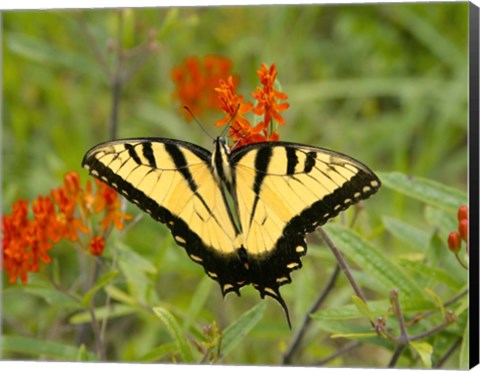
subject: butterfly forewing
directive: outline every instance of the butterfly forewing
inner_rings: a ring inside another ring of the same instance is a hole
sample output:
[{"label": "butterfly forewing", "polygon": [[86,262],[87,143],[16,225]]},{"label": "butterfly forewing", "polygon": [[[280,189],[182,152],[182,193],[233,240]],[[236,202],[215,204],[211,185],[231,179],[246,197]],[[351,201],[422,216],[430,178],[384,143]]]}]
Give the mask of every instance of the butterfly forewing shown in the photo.
[{"label": "butterfly forewing", "polygon": [[166,224],[170,229],[176,242],[185,247],[192,260],[203,265],[207,274],[219,282],[224,293],[231,291],[238,292],[238,288],[246,284],[243,264],[239,258],[235,247],[238,234],[223,195],[216,180],[212,174],[210,162],[211,153],[193,144],[165,139],[151,139],[147,138],[115,141],[99,145],[91,149],[85,156],[83,164],[92,175],[107,183],[158,221]]}]

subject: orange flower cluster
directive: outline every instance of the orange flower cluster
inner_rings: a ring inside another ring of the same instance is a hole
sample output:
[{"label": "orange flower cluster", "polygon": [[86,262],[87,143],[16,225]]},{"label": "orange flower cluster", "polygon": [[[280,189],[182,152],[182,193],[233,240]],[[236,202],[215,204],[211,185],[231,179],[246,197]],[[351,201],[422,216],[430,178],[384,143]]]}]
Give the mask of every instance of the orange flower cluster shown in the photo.
[{"label": "orange flower cluster", "polygon": [[[284,118],[280,115],[280,111],[286,110],[289,106],[287,102],[278,103],[278,101],[286,100],[289,97],[284,93],[277,91],[274,86],[277,74],[274,63],[269,68],[264,64],[262,64],[260,70],[257,71],[262,87],[257,87],[256,91],[252,93],[257,102],[255,108],[251,102],[244,103],[244,97],[235,92],[235,85],[233,80],[230,76],[227,81],[221,80],[220,87],[216,88],[220,102],[220,107],[227,115],[216,123],[217,126],[222,126],[230,122],[229,135],[237,147],[250,143],[270,141],[278,141],[279,137],[274,126],[274,122],[282,126],[285,122]],[[243,116],[250,111],[263,118],[259,123],[254,126]]]},{"label": "orange flower cluster", "polygon": [[217,86],[220,79],[224,79],[231,74],[232,62],[227,58],[215,55],[205,56],[202,61],[197,57],[189,57],[185,59],[182,65],[175,67],[172,71],[171,76],[176,86],[173,94],[174,98],[179,100],[181,104],[180,110],[189,122],[193,118],[184,111],[183,106],[188,107],[193,114],[197,116],[210,109],[217,110],[219,106],[217,98],[214,89]]},{"label": "orange flower cluster", "polygon": [[[44,196],[40,195],[32,204],[33,219],[28,219],[28,201],[19,199],[13,206],[12,214],[3,216],[2,228],[3,266],[9,278],[9,283],[14,283],[19,277],[23,283],[27,283],[27,272],[39,272],[40,262],[48,264],[52,261],[48,253],[54,244],[63,239],[74,241],[79,241],[79,232],[86,234],[90,240],[89,246],[90,252],[94,255],[101,255],[105,246],[105,232],[114,225],[120,230],[123,228],[123,221],[131,219],[131,216],[120,211],[120,202],[116,191],[96,179],[97,193],[93,194],[91,181],[87,181],[86,191],[80,185],[78,173],[70,172],[64,176],[64,185],[52,190],[50,195]],[[104,216],[101,222],[101,231],[103,235],[95,235],[87,222],[93,214],[98,214],[104,210]]]}]

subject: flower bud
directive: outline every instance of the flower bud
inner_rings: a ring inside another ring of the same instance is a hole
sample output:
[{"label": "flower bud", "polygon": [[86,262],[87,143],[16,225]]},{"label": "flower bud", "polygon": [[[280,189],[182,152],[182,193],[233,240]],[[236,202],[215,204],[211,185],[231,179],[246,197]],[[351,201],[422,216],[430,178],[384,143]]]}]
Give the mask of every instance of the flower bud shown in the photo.
[{"label": "flower bud", "polygon": [[457,217],[459,222],[463,220],[468,220],[468,207],[465,205],[461,205],[458,210]]},{"label": "flower bud", "polygon": [[451,232],[448,237],[448,246],[450,250],[451,251],[456,254],[458,253],[461,247],[461,238],[460,234],[456,231],[452,232]]}]

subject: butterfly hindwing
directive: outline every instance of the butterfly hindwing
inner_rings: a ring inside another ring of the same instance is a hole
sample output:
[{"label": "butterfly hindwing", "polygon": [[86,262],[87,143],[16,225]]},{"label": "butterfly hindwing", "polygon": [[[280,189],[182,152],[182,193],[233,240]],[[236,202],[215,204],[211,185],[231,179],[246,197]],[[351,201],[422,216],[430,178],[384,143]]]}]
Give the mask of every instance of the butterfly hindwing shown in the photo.
[{"label": "butterfly hindwing", "polygon": [[290,271],[301,268],[300,258],[306,253],[305,235],[351,205],[374,194],[380,185],[378,178],[363,164],[345,155],[316,147],[280,142],[269,142],[244,146],[233,152],[231,156],[236,178],[236,194],[239,216],[242,227],[244,244],[247,248],[250,263],[249,276],[251,282],[260,292],[261,296],[270,295],[284,305],[279,292],[279,286],[291,282]]},{"label": "butterfly hindwing", "polygon": [[191,259],[202,265],[209,276],[218,281],[224,294],[231,291],[238,293],[241,286],[247,284],[244,264],[234,248],[238,233],[222,192],[212,173],[211,166],[211,153],[201,147],[185,142],[167,139],[146,138],[114,141],[95,146],[84,156],[83,165],[92,175],[107,183],[154,218],[168,226],[176,242],[185,248]]}]

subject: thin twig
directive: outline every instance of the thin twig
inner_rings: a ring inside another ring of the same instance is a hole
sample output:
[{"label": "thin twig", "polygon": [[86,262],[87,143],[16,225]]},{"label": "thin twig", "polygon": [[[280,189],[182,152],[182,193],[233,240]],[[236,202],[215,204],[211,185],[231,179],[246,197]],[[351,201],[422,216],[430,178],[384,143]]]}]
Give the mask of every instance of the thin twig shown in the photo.
[{"label": "thin twig", "polygon": [[394,368],[400,356],[404,349],[405,349],[406,345],[402,344],[401,344],[399,345],[398,345],[388,365],[387,364],[387,368]]},{"label": "thin twig", "polygon": [[468,294],[469,290],[467,289],[465,289],[465,290],[461,292],[449,300],[444,303],[444,306],[448,306],[454,303],[460,299],[464,296]]},{"label": "thin twig", "polygon": [[310,365],[313,366],[322,366],[343,354],[362,345],[360,342],[350,342],[352,343],[347,344],[339,349],[334,353],[328,356],[323,359],[312,364]]},{"label": "thin twig", "polygon": [[[409,339],[409,341],[414,341],[422,339],[431,336],[449,326],[454,320],[453,320],[449,318],[449,314],[448,312],[445,319],[442,323],[427,331],[418,335],[412,336]],[[451,316],[452,312],[450,312]]]},{"label": "thin twig", "polygon": [[98,322],[96,318],[94,310],[91,305],[90,305],[88,309],[92,322],[92,326],[95,337],[96,342],[97,354],[98,356],[101,361],[106,361],[105,354],[105,350],[103,342],[103,340]]},{"label": "thin twig", "polygon": [[118,115],[120,98],[123,84],[122,79],[122,63],[123,61],[121,49],[122,48],[123,30],[123,23],[124,19],[122,9],[118,13],[118,27],[116,51],[116,60],[114,72],[111,76],[111,85],[112,99],[110,119],[109,128],[109,137],[111,141],[117,138],[118,122]]},{"label": "thin twig", "polygon": [[394,313],[397,318],[399,324],[401,335],[400,340],[402,345],[403,344],[407,344],[409,340],[402,311],[401,306],[399,300],[399,291],[397,289],[390,291],[390,295],[393,311]]},{"label": "thin twig", "polygon": [[98,62],[101,68],[109,80],[111,79],[111,72],[108,64],[104,56],[95,39],[91,33],[85,20],[83,14],[79,14],[81,15],[77,18],[82,29],[88,40],[88,42],[93,51]]},{"label": "thin twig", "polygon": [[453,344],[447,351],[432,367],[432,368],[437,369],[443,366],[443,365],[454,352],[460,345],[462,341],[462,338],[458,338]]},{"label": "thin twig", "polygon": [[[131,78],[149,58],[153,51],[157,50],[156,44],[151,44],[153,43],[149,41],[142,45],[139,54],[135,55],[135,59],[133,63],[124,72],[122,77],[122,81],[125,85]],[[132,56],[128,55],[128,56],[129,59]]]},{"label": "thin twig", "polygon": [[[438,312],[436,311],[438,310],[431,310],[431,311],[423,313],[417,313],[414,317],[414,319],[410,321],[407,325],[407,327],[409,327],[418,322],[422,319],[426,318]],[[461,292],[455,296],[444,303],[443,304],[444,307],[450,306],[466,295],[467,295],[469,291],[470,290],[466,289],[465,290]]]},{"label": "thin twig", "polygon": [[456,255],[455,253],[455,256],[460,265],[465,269],[468,270],[469,268],[467,264],[463,262],[459,256],[458,252]]},{"label": "thin twig", "polygon": [[325,241],[332,251],[336,258],[338,263],[342,269],[350,283],[356,294],[362,301],[366,303],[366,300],[364,295],[360,288],[353,277],[347,264],[341,253],[331,240],[323,229],[324,228],[319,227],[318,230]]},{"label": "thin twig", "polygon": [[296,334],[291,343],[289,348],[284,354],[282,363],[285,365],[291,364],[292,357],[296,353],[301,342],[310,324],[312,319],[310,315],[318,310],[328,295],[335,285],[337,279],[340,271],[340,266],[337,264],[326,285],[312,306],[306,314],[304,318],[303,322],[299,330]]}]

